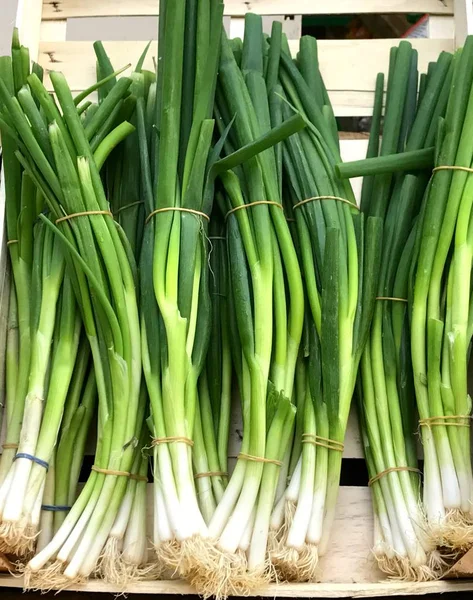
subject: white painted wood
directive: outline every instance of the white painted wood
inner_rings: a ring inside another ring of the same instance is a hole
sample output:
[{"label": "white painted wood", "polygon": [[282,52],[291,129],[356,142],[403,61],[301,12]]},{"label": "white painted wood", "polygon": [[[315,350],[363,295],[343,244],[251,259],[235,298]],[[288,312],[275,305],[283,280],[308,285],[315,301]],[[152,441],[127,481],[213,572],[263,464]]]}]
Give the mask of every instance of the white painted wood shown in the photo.
[{"label": "white painted wood", "polygon": [[66,37],[68,22],[69,21],[65,20],[48,21],[42,20],[40,28],[40,41],[57,42],[65,42],[67,38]]},{"label": "white painted wood", "polygon": [[[241,16],[249,12],[255,12],[262,15],[327,14],[394,13],[412,12],[451,15],[453,11],[453,0],[300,0],[225,0],[225,14],[233,16]],[[158,3],[154,0],[58,0],[45,2],[43,19],[62,19],[71,17],[92,16],[146,15],[156,15],[158,11]]]},{"label": "white painted wood", "polygon": [[[363,159],[366,155],[368,144],[368,139],[356,139],[352,140],[341,140],[340,145],[341,157],[344,163],[346,162]],[[357,202],[359,202],[361,195],[361,190],[363,178],[361,177],[351,179],[351,183]]]},{"label": "white painted wood", "polygon": [[[390,48],[399,42],[393,39],[378,39],[374,40],[320,40],[319,45],[320,68],[331,97],[336,115],[357,115],[366,116],[371,114],[376,73],[387,70]],[[90,42],[41,42],[39,63],[46,69],[61,69],[74,92],[84,89],[95,81],[95,56]],[[442,50],[452,51],[453,47],[453,40],[412,39],[413,46],[419,50],[419,71],[426,71],[429,62],[437,59]],[[110,56],[112,63],[118,68],[130,62],[135,63],[143,49],[143,42],[126,42],[105,42],[105,47]],[[156,54],[156,46],[152,46],[147,58],[146,68],[152,68],[152,59]],[[291,51],[296,55],[298,47],[298,41],[290,41]],[[49,79],[46,77],[46,85],[51,89]]]},{"label": "white painted wood", "polygon": [[428,37],[432,39],[453,39],[455,36],[455,22],[453,17],[447,16],[441,16],[431,15],[428,19]]},{"label": "white painted wood", "polygon": [[[262,20],[263,32],[270,35],[273,21],[280,21],[283,25],[283,31],[289,39],[297,39],[301,37],[302,31],[302,15],[297,15],[293,17],[275,16],[263,16]],[[243,38],[244,32],[244,17],[231,17],[230,26],[230,38]]]},{"label": "white painted wood", "polygon": [[[454,594],[473,591],[473,585],[472,581],[440,581],[420,583],[404,583],[383,581],[378,583],[335,583],[305,584],[289,583],[271,584],[267,588],[255,591],[252,595],[273,598],[283,597],[288,598],[364,598],[402,596],[450,593]],[[91,580],[85,584],[72,584],[68,589],[72,591],[97,592],[122,595],[128,593],[162,595],[186,595],[195,594],[195,590],[184,581],[147,581],[137,582],[123,589],[99,580]],[[23,582],[21,578],[4,575],[0,575],[0,587],[22,588]],[[339,569],[343,569],[343,565],[339,565]]]},{"label": "white painted wood", "polygon": [[454,4],[455,36],[455,43],[456,47],[461,47],[464,43],[466,36],[473,33],[473,8],[471,0],[455,0]]},{"label": "white painted wood", "polygon": [[232,17],[230,23],[230,39],[239,38],[243,39],[244,33],[244,29],[245,21],[243,17]]},{"label": "white painted wood", "polygon": [[17,9],[17,4],[18,0],[3,0],[1,4],[0,33],[0,55],[6,55],[10,54],[11,40],[12,30],[15,24]]}]

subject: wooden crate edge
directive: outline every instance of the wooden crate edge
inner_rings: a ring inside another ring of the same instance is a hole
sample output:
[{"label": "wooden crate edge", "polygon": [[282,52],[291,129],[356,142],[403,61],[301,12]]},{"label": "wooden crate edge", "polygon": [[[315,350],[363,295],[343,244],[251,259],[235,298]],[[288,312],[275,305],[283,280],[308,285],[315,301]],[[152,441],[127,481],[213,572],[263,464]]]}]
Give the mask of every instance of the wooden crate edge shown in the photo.
[{"label": "wooden crate edge", "polygon": [[[473,591],[473,581],[442,581],[418,583],[402,583],[385,581],[385,582],[366,584],[342,584],[338,583],[310,584],[287,583],[281,584],[271,584],[266,588],[255,591],[252,595],[266,597],[328,598],[392,596],[421,595],[437,593]],[[144,581],[134,583],[123,589],[99,580],[91,580],[85,584],[70,584],[69,591],[123,594],[130,593],[168,595],[195,594],[195,590],[184,581]],[[0,588],[23,588],[23,582],[22,577],[11,576],[0,576]]]}]

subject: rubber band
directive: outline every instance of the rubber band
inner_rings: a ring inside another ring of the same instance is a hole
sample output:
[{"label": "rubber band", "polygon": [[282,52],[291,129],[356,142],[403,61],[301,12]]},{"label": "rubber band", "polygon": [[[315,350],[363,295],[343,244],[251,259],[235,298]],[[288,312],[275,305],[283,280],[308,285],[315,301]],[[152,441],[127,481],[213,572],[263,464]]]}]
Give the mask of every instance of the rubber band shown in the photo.
[{"label": "rubber band", "polygon": [[226,241],[226,237],[224,236],[210,236],[206,239],[213,240],[221,240]]},{"label": "rubber band", "polygon": [[63,216],[55,221],[56,225],[62,222],[75,218],[83,216],[96,215],[104,215],[108,216],[113,217],[113,215],[110,211],[106,210],[95,210],[89,211],[79,212]]},{"label": "rubber band", "polygon": [[186,437],[180,436],[169,436],[171,437],[158,438],[154,438],[152,441],[152,446],[158,446],[161,444],[166,443],[170,443],[181,442],[186,444],[192,447],[194,446],[194,442],[190,439]]},{"label": "rubber band", "polygon": [[309,443],[313,445],[318,446],[324,447],[331,450],[342,452],[344,451],[344,444],[340,442],[319,436],[311,434],[302,434],[302,443]]},{"label": "rubber band", "polygon": [[282,466],[282,462],[274,459],[270,459],[262,457],[255,456],[244,453],[240,453],[237,458],[249,461],[273,464],[277,466]]},{"label": "rubber band", "polygon": [[24,458],[29,460],[41,466],[47,470],[49,469],[49,463],[33,455],[26,453],[17,453],[14,458],[14,460],[16,460],[20,458]]},{"label": "rubber band", "polygon": [[382,296],[380,297],[376,297],[376,300],[379,301],[388,301],[401,302],[408,303],[408,299],[395,297],[386,297]]},{"label": "rubber band", "polygon": [[108,475],[117,476],[130,477],[130,473],[128,472],[116,470],[103,469],[95,465],[91,466],[91,470],[101,474]]},{"label": "rubber band", "polygon": [[144,204],[144,201],[137,201],[121,207],[115,211],[115,215],[117,215],[121,213],[121,212],[129,209],[135,206]]},{"label": "rubber band", "polygon": [[136,474],[130,474],[130,479],[133,480],[140,482],[144,482],[148,483],[148,477]]},{"label": "rubber band", "polygon": [[6,443],[2,445],[3,449],[17,449],[19,448],[19,444],[17,443]]},{"label": "rubber band", "polygon": [[150,213],[146,219],[145,224],[148,224],[151,219],[156,215],[160,213],[173,211],[190,213],[204,218],[208,221],[210,221],[210,217],[206,213],[196,210],[180,207],[167,207],[163,208],[157,209]]},{"label": "rubber band", "polygon": [[72,506],[58,505],[42,505],[40,510],[51,512],[65,512],[71,510]]},{"label": "rubber band", "polygon": [[313,201],[324,200],[336,200],[347,204],[359,211],[360,209],[354,204],[348,200],[344,198],[336,196],[326,195],[321,196],[316,196],[308,198],[297,203],[293,206],[293,210],[308,203]]},{"label": "rubber band", "polygon": [[[433,426],[447,426],[466,427],[470,427],[471,416],[467,415],[448,415],[444,416],[431,417],[419,420],[419,425],[422,426],[432,427]],[[465,422],[457,422],[462,420]]]},{"label": "rubber band", "polygon": [[385,470],[371,478],[368,482],[368,486],[370,486],[377,481],[386,475],[392,472],[406,471],[413,472],[420,474],[421,472],[419,469],[411,467],[405,466],[400,466],[398,467],[391,467]]},{"label": "rubber band", "polygon": [[194,476],[194,479],[197,479],[211,477],[228,477],[228,472],[216,471],[214,472],[207,472],[199,473]]},{"label": "rubber band", "polygon": [[458,166],[454,165],[450,166],[446,165],[442,165],[442,166],[435,167],[432,171],[432,173],[434,173],[441,170],[459,170],[464,171],[469,173],[473,173],[473,168],[466,167],[462,166]]},{"label": "rubber band", "polygon": [[19,240],[17,239],[13,239],[6,242],[7,247],[13,244],[15,244],[19,242]]},{"label": "rubber band", "polygon": [[289,222],[296,222],[296,219],[294,218],[286,218],[286,221]]},{"label": "rubber band", "polygon": [[246,209],[259,205],[273,205],[279,207],[282,211],[283,209],[282,205],[278,202],[265,200],[260,200],[262,201],[257,201],[245,204],[240,205],[231,209],[231,210],[227,212],[225,216],[225,220],[233,213],[239,210]]}]

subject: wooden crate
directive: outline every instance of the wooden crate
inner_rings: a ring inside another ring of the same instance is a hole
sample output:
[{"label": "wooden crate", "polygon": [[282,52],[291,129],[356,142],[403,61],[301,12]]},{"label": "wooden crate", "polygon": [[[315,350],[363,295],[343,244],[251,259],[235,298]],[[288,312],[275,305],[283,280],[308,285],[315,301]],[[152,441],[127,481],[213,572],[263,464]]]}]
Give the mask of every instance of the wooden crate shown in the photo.
[{"label": "wooden crate", "polygon": [[[156,27],[149,22],[156,17],[158,0],[43,0],[19,0],[17,23],[22,41],[44,68],[63,71],[75,92],[79,92],[95,80],[95,60],[90,37],[100,24],[100,33],[94,37],[102,39],[114,65],[118,67],[137,60],[144,46],[144,40],[116,39],[118,26],[125,24],[125,32],[137,26],[140,33],[156,37]],[[309,597],[360,597],[423,594],[438,592],[473,590],[473,582],[467,581],[420,583],[400,583],[384,581],[371,556],[373,525],[370,494],[365,477],[354,486],[341,486],[337,517],[334,527],[330,552],[320,561],[323,572],[322,583],[272,585],[257,594],[264,596]],[[402,13],[409,12],[429,14],[429,38],[412,40],[419,53],[419,69],[424,72],[429,61],[434,60],[442,50],[450,51],[462,44],[467,31],[473,31],[471,0],[226,0],[225,25],[232,36],[242,36],[245,14],[252,10],[264,16],[266,25],[275,18],[283,21],[286,30],[293,38],[290,44],[296,50],[302,15],[321,14]],[[321,69],[337,116],[367,116],[371,114],[376,73],[387,70],[389,49],[399,41],[390,38],[369,40],[323,40],[319,42]],[[162,581],[134,583],[127,591],[154,594],[186,594],[194,592],[184,581]],[[364,461],[355,414],[351,414],[344,453],[345,469],[353,461]],[[0,320],[0,345],[5,344],[1,333],[4,329],[9,282],[5,267],[6,254],[4,240],[0,239],[3,249],[0,258]],[[346,161],[364,157],[367,141],[366,137],[359,139],[341,139],[342,156]],[[231,427],[230,458],[236,458],[241,437],[241,422],[236,414]],[[105,592],[123,591],[101,581],[92,580],[86,584],[70,588],[74,590]],[[0,587],[22,587],[21,579],[0,575]],[[3,238],[3,210],[0,206],[0,234]],[[85,35],[81,41],[78,32],[85,24]],[[157,51],[148,54],[149,68]],[[354,187],[359,191],[360,181],[354,181]]]}]

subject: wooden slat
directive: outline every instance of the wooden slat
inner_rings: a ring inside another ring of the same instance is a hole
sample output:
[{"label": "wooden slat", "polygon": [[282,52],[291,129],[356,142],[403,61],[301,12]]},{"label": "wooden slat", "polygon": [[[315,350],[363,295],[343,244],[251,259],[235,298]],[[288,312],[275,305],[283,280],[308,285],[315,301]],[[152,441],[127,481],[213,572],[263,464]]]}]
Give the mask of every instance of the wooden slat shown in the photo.
[{"label": "wooden slat", "polygon": [[[240,16],[250,12],[255,12],[262,15],[331,14],[389,13],[404,13],[409,12],[439,14],[449,15],[453,14],[453,0],[320,0],[316,2],[312,0],[225,0],[225,15]],[[158,3],[154,0],[46,0],[44,4],[43,19],[63,19],[73,17],[96,16],[157,15],[158,11]]]},{"label": "wooden slat", "polygon": [[[327,87],[332,96],[332,101],[337,115],[371,115],[375,79],[378,72],[387,70],[390,48],[399,41],[392,39],[377,39],[375,40],[323,40],[319,42],[320,67]],[[95,57],[91,42],[41,42],[39,63],[47,69],[59,70],[63,72],[73,90],[85,89],[95,81]],[[136,62],[144,47],[144,42],[107,42],[105,46],[113,64],[117,67]],[[425,71],[429,62],[437,59],[441,50],[453,50],[453,40],[421,39],[412,41],[413,46],[419,50],[419,71]],[[156,55],[156,45],[148,53],[146,68],[152,68],[152,57]],[[290,41],[291,49],[295,55],[298,47],[298,41]],[[45,83],[51,89],[49,78]]]},{"label": "wooden slat", "polygon": [[428,20],[428,37],[440,39],[453,38],[455,37],[455,22],[453,17],[445,16],[430,16]]},{"label": "wooden slat", "polygon": [[[309,584],[288,583],[272,584],[263,590],[255,591],[252,596],[296,598],[366,598],[385,597],[453,593],[445,599],[456,597],[452,594],[464,592],[471,592],[473,588],[473,581],[439,581],[419,583],[402,583],[385,581],[378,583],[331,583]],[[122,595],[126,593],[166,595],[184,595],[195,594],[195,590],[184,581],[169,581],[137,582],[125,588],[125,592],[117,587],[98,580],[91,580],[85,584],[73,584],[67,589],[84,592],[96,592]],[[22,579],[10,576],[0,576],[0,587],[7,588],[22,588]]]},{"label": "wooden slat", "polygon": [[455,37],[456,47],[461,47],[464,43],[466,36],[473,33],[473,13],[472,2],[469,0],[455,0],[454,5],[455,15],[454,13],[455,27]]}]

